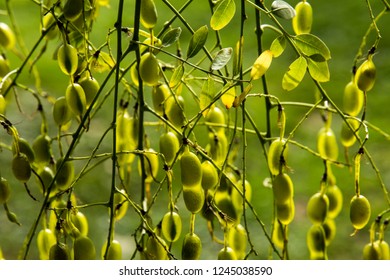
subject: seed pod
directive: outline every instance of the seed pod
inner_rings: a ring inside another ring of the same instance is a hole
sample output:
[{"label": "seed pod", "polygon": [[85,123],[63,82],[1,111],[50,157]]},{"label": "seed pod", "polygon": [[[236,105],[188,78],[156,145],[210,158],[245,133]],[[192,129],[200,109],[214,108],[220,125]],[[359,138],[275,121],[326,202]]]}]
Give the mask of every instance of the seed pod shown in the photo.
[{"label": "seed pod", "polygon": [[322,225],[323,228],[325,233],[326,242],[326,246],[327,246],[331,243],[334,238],[336,234],[336,225],[334,220],[329,218],[328,217]]},{"label": "seed pod", "polygon": [[344,90],[343,101],[343,108],[345,113],[350,115],[351,116],[356,116],[359,114],[363,107],[364,103],[364,95],[363,91],[361,91],[353,81],[351,81],[345,86]]},{"label": "seed pod", "polygon": [[82,117],[82,116],[85,112],[86,108],[86,97],[85,93],[83,89],[79,84],[75,83],[70,83],[66,90],[65,97],[68,105],[72,112],[77,116]]},{"label": "seed pod", "polygon": [[98,92],[100,88],[100,86],[97,80],[89,76],[87,77],[85,77],[79,80],[79,84],[83,89],[85,94],[86,100],[86,107],[88,108]]},{"label": "seed pod", "polygon": [[219,251],[218,256],[218,260],[237,260],[237,256],[235,251],[230,247],[226,246]]},{"label": "seed pod", "polygon": [[372,55],[369,55],[365,61],[360,65],[356,72],[355,78],[355,82],[358,88],[364,92],[370,91],[373,87],[375,82],[376,74],[376,68],[372,60]]},{"label": "seed pod", "polygon": [[3,114],[4,115],[6,107],[6,101],[3,95],[1,93],[0,95],[0,114]]},{"label": "seed pod", "polygon": [[39,256],[41,260],[48,260],[49,258],[50,251],[51,247],[55,245],[57,241],[55,235],[50,229],[46,228],[47,229],[43,229],[38,233],[37,240],[37,245],[39,253]]},{"label": "seed pod", "polygon": [[182,250],[181,251],[182,259],[185,260],[197,260],[200,258],[202,250],[202,243],[199,237],[194,233],[189,233],[187,234],[186,234],[183,240]]},{"label": "seed pod", "polygon": [[366,226],[370,218],[371,214],[371,208],[370,204],[368,200],[365,196],[361,195],[354,195],[350,202],[350,219],[355,229],[361,229]]},{"label": "seed pod", "polygon": [[[108,250],[106,260],[121,260],[122,258],[122,247],[120,243],[116,240],[114,238],[110,244],[110,246]],[[101,251],[101,255],[102,259],[104,259],[104,255],[106,251],[107,243],[107,241],[106,241],[103,246]]]},{"label": "seed pod", "polygon": [[9,186],[8,182],[5,178],[1,177],[0,180],[0,204],[2,204],[6,203],[9,199],[11,192],[11,190]]},{"label": "seed pod", "polygon": [[146,259],[151,260],[167,260],[169,259],[168,254],[167,252],[168,248],[165,241],[160,237],[159,236],[153,237],[155,236],[150,236],[147,241],[145,255]]},{"label": "seed pod", "polygon": [[293,220],[295,216],[295,204],[293,199],[291,197],[287,202],[280,204],[276,204],[276,216],[280,223],[284,224],[282,225],[287,225],[291,223]]},{"label": "seed pod", "polygon": [[177,102],[173,96],[168,97],[165,104],[165,111],[169,121],[173,124],[176,128],[181,129],[184,124],[185,126],[186,118],[186,117],[184,113],[184,102],[185,102],[183,97],[179,95],[180,96],[176,96]]},{"label": "seed pod", "polygon": [[71,214],[70,217],[71,221],[78,230],[80,234],[85,236],[89,234],[88,233],[89,227],[87,218],[82,212],[78,211],[77,212],[76,214]]},{"label": "seed pod", "polygon": [[62,243],[57,243],[50,248],[49,257],[50,260],[70,260],[68,248],[66,244]]},{"label": "seed pod", "polygon": [[61,190],[65,190],[69,187],[72,182],[74,178],[74,167],[73,162],[68,160],[64,162],[62,167],[60,171],[59,168],[63,162],[63,158],[59,158],[61,159],[58,159],[55,165],[56,167],[56,172],[58,173],[56,179],[56,186]]},{"label": "seed pod", "polygon": [[228,140],[225,133],[224,132],[220,132],[215,134],[210,132],[209,135],[209,144],[207,150],[210,155],[210,156],[218,166],[222,166],[223,162],[224,162],[227,155],[228,144]]},{"label": "seed pod", "polygon": [[[37,179],[37,183],[41,188],[42,193],[45,194],[46,194],[48,188],[54,178],[54,173],[52,169],[48,166],[44,166],[44,167],[39,169],[37,173],[40,179]],[[53,190],[55,189],[55,185],[52,189],[51,194],[54,194]]]},{"label": "seed pod", "polygon": [[176,135],[172,132],[168,132],[164,133],[160,136],[159,140],[159,144],[160,152],[161,153],[163,154],[168,165],[171,166],[180,148],[180,144],[178,139]]},{"label": "seed pod", "polygon": [[275,176],[272,187],[275,201],[278,204],[282,204],[290,200],[293,196],[293,183],[290,177],[287,173],[279,173],[279,174]]},{"label": "seed pod", "polygon": [[82,0],[66,0],[66,1],[63,7],[63,13],[65,18],[70,21],[74,21],[82,14],[84,7],[84,1]]},{"label": "seed pod", "polygon": [[15,45],[15,35],[11,28],[5,23],[4,22],[0,22],[0,45],[4,48],[8,50],[13,49]]},{"label": "seed pod", "polygon": [[56,20],[52,13],[48,13],[42,17],[42,33],[47,31],[50,26],[52,26],[50,30],[46,34],[46,39],[50,40],[54,39],[58,36],[59,32],[58,28],[56,24]]},{"label": "seed pod", "polygon": [[6,75],[10,72],[10,68],[9,61],[5,56],[0,54],[0,77],[4,77]]},{"label": "seed pod", "polygon": [[370,242],[364,246],[363,253],[363,259],[366,260],[380,260],[382,259],[381,248],[380,248],[378,243],[374,242]]},{"label": "seed pod", "polygon": [[175,212],[169,212],[164,215],[164,216],[162,220],[162,226],[161,224],[162,233],[166,240],[170,242],[174,242],[178,240],[180,236],[182,228],[182,224],[181,219],[179,214]]},{"label": "seed pod", "polygon": [[329,200],[329,204],[328,217],[331,218],[336,218],[342,209],[343,205],[343,195],[340,189],[337,185],[331,185],[327,187],[327,189],[326,194]]},{"label": "seed pod", "polygon": [[183,186],[183,197],[187,210],[194,214],[199,212],[202,210],[205,200],[205,194],[203,188],[199,185],[197,186],[193,186],[189,187]]},{"label": "seed pod", "polygon": [[322,226],[320,225],[312,225],[309,230],[307,234],[307,244],[310,254],[310,259],[326,259],[326,239],[324,230]]},{"label": "seed pod", "polygon": [[209,110],[206,116],[206,122],[210,124],[212,130],[218,133],[219,132],[224,132],[225,128],[223,127],[225,124],[225,117],[223,112],[219,107],[215,106]]},{"label": "seed pod", "polygon": [[278,221],[275,221],[274,225],[274,229],[272,233],[272,240],[275,245],[281,249],[283,249],[284,245],[284,234],[287,236],[288,232],[288,228],[289,227],[285,226],[284,227],[287,232],[283,234],[283,228]]},{"label": "seed pod", "polygon": [[[145,150],[147,152],[143,155],[144,159],[145,180],[146,183],[150,183],[154,181],[158,174],[159,168],[159,160],[158,156],[153,148],[149,148]],[[142,173],[140,161],[139,160],[138,168],[140,177]]]},{"label": "seed pod", "polygon": [[153,107],[157,114],[162,115],[164,114],[164,103],[166,100],[170,95],[170,90],[168,86],[164,83],[153,87],[152,96]]},{"label": "seed pod", "polygon": [[229,242],[228,242],[231,248],[236,252],[237,258],[238,259],[244,259],[244,258],[246,254],[247,242],[248,236],[247,238],[247,233],[245,229],[241,224],[237,224],[234,228],[233,226],[229,231]]},{"label": "seed pod", "polygon": [[233,226],[239,223],[240,221],[240,213],[241,215],[240,209],[235,208],[230,195],[225,191],[217,191],[214,197],[214,200],[216,205],[221,212],[219,213],[224,222],[223,226]]},{"label": "seed pod", "polygon": [[[282,168],[285,163],[288,153],[288,146],[285,139],[282,139],[278,138],[272,142],[269,148],[268,155],[268,166],[270,170],[270,171],[273,175],[277,175],[282,169]],[[285,146],[284,152],[283,149],[284,144]],[[282,150],[283,154],[282,156]],[[283,156],[282,158],[280,157]]]},{"label": "seed pod", "polygon": [[201,185],[202,175],[202,170],[201,163],[199,159],[196,154],[190,151],[187,147],[184,152],[182,154],[180,159],[181,175],[181,182],[183,186],[188,187],[197,187]]},{"label": "seed pod", "polygon": [[28,160],[27,156],[24,154],[18,154],[13,157],[12,164],[12,171],[16,179],[24,183],[28,181],[30,178],[32,173],[32,169]]},{"label": "seed pod", "polygon": [[149,29],[153,29],[157,21],[157,10],[155,4],[153,0],[143,0],[141,3],[140,20],[141,24],[146,28]]},{"label": "seed pod", "polygon": [[64,96],[60,96],[55,102],[53,106],[53,118],[55,122],[58,126],[63,126],[67,124],[71,119],[73,115],[73,114],[68,105]]},{"label": "seed pod", "polygon": [[352,130],[347,126],[346,122],[343,122],[342,125],[341,131],[341,135],[340,139],[343,146],[346,147],[350,147],[356,142],[356,138],[353,132],[354,131],[356,131],[359,127],[360,123],[358,120],[354,119],[347,119],[347,122],[351,125],[352,129]]},{"label": "seed pod", "polygon": [[78,58],[77,49],[71,45],[66,43],[64,43],[64,44],[60,46],[57,52],[57,58],[59,66],[62,72],[67,75],[72,75],[77,71],[78,65]]},{"label": "seed pod", "polygon": [[328,214],[329,204],[329,200],[326,194],[323,194],[318,192],[312,196],[311,197],[308,202],[307,207],[307,214],[309,218],[313,224],[322,224],[325,220]]},{"label": "seed pod", "polygon": [[[236,187],[240,190],[240,192],[235,188],[233,186],[231,193],[231,197],[234,207],[241,212],[242,210],[243,212],[243,200],[244,188],[242,180],[240,180],[236,183]],[[252,194],[252,187],[249,181],[245,180],[245,197],[246,201],[251,202]],[[239,193],[241,192],[242,194]]]},{"label": "seed pod", "polygon": [[89,237],[82,235],[81,235],[75,239],[73,247],[74,253],[74,260],[95,260],[96,258],[96,250],[94,245],[92,241]]},{"label": "seed pod", "polygon": [[146,85],[150,86],[154,86],[158,84],[160,76],[160,69],[158,61],[156,57],[153,53],[148,52],[144,54],[143,54],[140,61],[139,68],[139,73],[142,80]]},{"label": "seed pod", "polygon": [[202,176],[201,185],[204,190],[214,189],[217,186],[218,182],[218,174],[217,170],[211,162],[207,160],[206,160],[201,163],[202,172]]},{"label": "seed pod", "polygon": [[35,156],[35,162],[42,165],[46,165],[51,161],[52,157],[51,138],[46,134],[39,134],[34,140],[32,146]]},{"label": "seed pod", "polygon": [[390,258],[390,251],[388,243],[384,240],[377,240],[373,243],[377,243],[379,247],[381,252],[380,251],[381,258],[379,259],[384,260],[389,260]]},{"label": "seed pod", "polygon": [[310,33],[312,25],[313,17],[312,10],[312,6],[306,1],[300,1],[302,2],[298,2],[296,6],[295,5],[296,16],[292,18],[292,24],[294,32],[298,35],[301,34],[306,33]]},{"label": "seed pod", "polygon": [[318,151],[322,158],[335,161],[338,157],[338,146],[335,134],[331,128],[324,127],[320,129],[320,130],[317,137],[317,147]]},{"label": "seed pod", "polygon": [[21,137],[20,136],[17,140],[17,143],[14,143],[12,146],[12,151],[15,156],[16,152],[16,146],[17,144],[19,148],[19,152],[25,154],[27,157],[30,163],[33,163],[35,160],[35,154],[33,148],[31,147],[29,142],[25,139]]},{"label": "seed pod", "polygon": [[115,213],[114,214],[115,220],[119,221],[120,220],[124,217],[127,212],[129,203],[126,198],[123,194],[127,194],[126,193],[124,189],[122,189],[118,192],[120,193],[116,192],[114,195],[114,209]]}]

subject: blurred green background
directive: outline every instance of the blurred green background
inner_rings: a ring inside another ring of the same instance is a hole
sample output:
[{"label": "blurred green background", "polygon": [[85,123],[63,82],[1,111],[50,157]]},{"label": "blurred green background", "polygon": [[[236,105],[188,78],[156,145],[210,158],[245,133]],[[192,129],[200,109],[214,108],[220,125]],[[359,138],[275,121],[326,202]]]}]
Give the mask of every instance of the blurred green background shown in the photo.
[{"label": "blurred green background", "polygon": [[[342,106],[342,95],[345,84],[350,80],[352,63],[364,35],[370,23],[370,15],[364,0],[328,1],[311,0],[314,17],[312,33],[321,38],[329,47],[332,56],[329,65],[332,81],[322,84],[338,106]],[[289,254],[291,259],[309,259],[309,254],[306,245],[306,233],[311,224],[306,215],[306,204],[311,195],[318,191],[324,167],[321,160],[297,147],[290,145],[288,164],[291,169],[290,175],[294,183],[296,212],[294,220],[289,227]],[[0,246],[6,259],[16,259],[25,238],[41,206],[39,202],[32,201],[25,192],[23,185],[13,179],[10,170],[11,153],[4,148],[0,153],[1,174],[8,179],[12,187],[12,195],[8,207],[17,214],[22,226],[13,225],[7,220],[4,210],[0,208]],[[354,193],[353,173],[347,168],[332,167],[344,196],[344,208],[336,220],[337,230],[336,237],[328,248],[328,259],[361,259],[363,246],[369,242],[368,226],[351,238],[353,229],[349,221],[348,204]],[[390,17],[387,13],[378,23],[382,37],[374,62],[377,68],[377,80],[374,88],[368,95],[367,120],[389,134],[388,106],[390,86],[388,79],[390,72],[389,62],[390,40],[389,26]],[[253,207],[269,233],[272,219],[272,190],[262,185],[268,173],[259,141],[256,136],[248,134],[247,177],[253,188]],[[281,78],[296,55],[288,46],[285,53],[274,61],[266,76],[270,93],[283,101],[291,101],[312,103],[316,100],[314,85],[307,74],[300,86],[292,92],[284,92],[281,86]],[[109,196],[111,177],[111,162],[107,161],[81,179],[74,189],[81,204],[106,201]],[[29,93],[18,89],[21,113],[14,101],[7,110],[7,116],[16,126],[21,136],[31,141],[40,133],[40,117],[36,110],[36,103]],[[22,0],[9,1],[21,35],[28,50],[35,44],[40,35],[40,7],[32,1]],[[37,64],[41,76],[43,90],[56,97],[63,95],[69,79],[60,72],[56,61],[52,59],[52,54],[60,41],[50,41],[47,49]],[[369,198],[372,208],[372,221],[378,213],[389,208],[377,177],[367,158],[363,158],[361,170],[361,183],[362,193]],[[83,137],[73,155],[86,156],[94,148],[112,118],[112,95],[92,121],[90,129]],[[390,182],[388,160],[390,153],[389,139],[370,129],[370,137],[366,145],[386,185]],[[106,239],[108,227],[108,210],[101,206],[84,208],[83,212],[89,220],[89,235],[95,243],[98,252]],[[117,1],[111,1],[110,7],[101,7],[90,37],[95,46],[100,46],[106,41],[108,31],[113,29],[117,14]],[[129,258],[135,249],[133,234],[140,218],[130,208],[125,218],[117,222],[115,236],[122,244],[125,258]],[[319,111],[314,111],[296,132],[292,139],[312,149],[316,150],[316,135],[322,123]],[[194,29],[209,23],[210,9],[207,0],[196,0],[181,14]],[[247,17],[245,35],[244,68],[249,67],[257,57],[254,29],[255,16],[253,8],[247,4]],[[269,257],[269,245],[261,227],[252,214],[248,212],[249,233],[258,255],[249,257],[262,259]],[[221,244],[212,243],[204,220],[199,214],[196,219],[195,231],[203,241],[202,259],[216,259]],[[223,46],[234,46],[239,36],[240,13],[238,8],[235,18],[220,34]],[[263,99],[251,98],[245,103],[260,130],[265,130],[265,108]],[[286,136],[292,130],[309,108],[286,106],[285,110],[287,118]],[[156,224],[167,210],[167,200],[165,184],[159,194],[158,201],[150,213]],[[157,31],[172,17],[172,12],[160,1],[156,1],[159,15]],[[133,27],[134,0],[125,1],[123,26]],[[146,127],[152,148],[158,149],[158,136],[163,130],[158,127]],[[199,107],[185,90],[187,118],[196,115]],[[137,202],[139,184],[136,161],[133,166],[134,174],[129,191]],[[191,35],[177,19],[171,27],[182,27],[183,31],[180,42],[184,53]],[[178,205],[183,221],[183,237],[189,228],[188,214],[180,197]],[[277,33],[267,30],[264,35],[263,47],[267,49]],[[201,126],[195,130],[200,145],[205,145],[206,128]],[[109,152],[111,148],[111,135],[109,132],[98,152]],[[19,82],[34,87],[32,75],[25,70]],[[21,60],[11,53],[7,54],[11,63],[11,69],[19,67]],[[338,136],[341,126],[341,117],[334,116],[332,126]],[[381,1],[371,1],[374,15],[378,14],[383,8]],[[0,5],[0,21],[9,23],[9,19],[5,14],[4,0]],[[175,166],[174,189],[176,194],[179,188],[179,170]],[[173,245],[173,254],[180,258],[181,239]],[[39,190],[33,177],[28,184],[32,192],[37,195]],[[28,258],[38,259],[35,239]],[[1,130],[0,141],[9,144],[11,137]],[[276,115],[272,112],[273,135],[277,135]],[[281,19],[283,26],[292,33],[291,22]],[[213,46],[215,37],[210,31],[207,47]],[[57,133],[55,126],[50,126],[48,135],[55,137]],[[251,92],[262,92],[260,79]],[[171,0],[172,5],[178,8],[186,1]],[[343,147],[339,144],[339,160],[344,161]],[[168,63],[174,63],[173,59],[162,55],[158,57]],[[216,234],[222,239],[222,231],[215,222]],[[107,73],[94,75],[101,82]],[[349,151],[352,156],[359,148],[354,145]],[[235,113],[233,109],[225,113],[233,119]],[[370,36],[366,45],[371,46],[375,37]],[[83,162],[76,162],[76,171],[83,166]],[[152,115],[146,114],[147,120],[155,121]],[[115,46],[115,34],[109,43]],[[237,161],[237,166],[241,168],[241,157]],[[386,240],[390,241],[390,234],[387,230]],[[294,7],[298,1],[289,0]],[[272,1],[264,1],[269,8]],[[147,94],[147,101],[150,105],[151,97]],[[124,35],[124,45],[129,41]],[[171,46],[167,51],[176,52]],[[132,53],[128,60],[135,59]],[[46,112],[50,117],[49,106]],[[164,177],[161,171],[158,178]],[[44,107],[49,104],[44,100]],[[109,86],[114,85],[111,79]]]}]

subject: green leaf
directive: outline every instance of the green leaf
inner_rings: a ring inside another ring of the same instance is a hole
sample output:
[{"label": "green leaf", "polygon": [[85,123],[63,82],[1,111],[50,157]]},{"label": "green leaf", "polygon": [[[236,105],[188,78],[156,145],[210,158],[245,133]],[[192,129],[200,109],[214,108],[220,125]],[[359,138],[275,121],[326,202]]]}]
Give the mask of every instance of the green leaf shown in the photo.
[{"label": "green leaf", "polygon": [[[209,75],[208,78],[203,84],[200,96],[200,108],[202,111],[209,106],[213,99],[214,93],[214,81]],[[204,116],[207,115],[208,111],[209,110],[205,110],[203,113]]]},{"label": "green leaf", "polygon": [[234,50],[233,61],[233,76],[235,76],[239,74],[242,64],[243,53],[243,49],[244,37],[240,37],[242,38],[236,43],[236,46]]},{"label": "green leaf", "polygon": [[307,62],[305,58],[301,56],[300,57],[295,60],[295,61],[291,63],[288,70],[284,75],[282,82],[282,86],[284,90],[290,91],[297,87],[304,77],[306,72],[307,66]]},{"label": "green leaf", "polygon": [[309,72],[311,76],[311,77],[319,82],[325,82],[329,81],[330,77],[330,74],[327,61],[316,61],[312,59],[309,58],[307,59]]},{"label": "green leaf", "polygon": [[[302,53],[308,56],[313,56],[318,55],[322,56],[325,60],[329,60],[331,57],[330,51],[326,45],[321,39],[316,36],[312,34],[299,34],[301,35],[297,35],[294,39],[298,48],[300,49]],[[318,59],[315,60],[318,61]]]},{"label": "green leaf", "polygon": [[271,45],[270,49],[274,57],[278,57],[284,52],[286,45],[286,41],[285,36],[282,35],[273,40],[273,41],[271,44]]},{"label": "green leaf", "polygon": [[218,52],[214,58],[211,65],[211,70],[216,71],[222,68],[227,64],[230,59],[232,55],[233,49],[230,47],[226,48],[224,48],[219,51]]},{"label": "green leaf", "polygon": [[218,3],[216,8],[212,16],[210,21],[210,25],[213,30],[220,30],[223,28],[231,21],[235,14],[236,9],[235,2],[234,0],[223,0]]},{"label": "green leaf", "polygon": [[275,15],[281,18],[286,19],[288,20],[293,18],[296,14],[295,10],[291,5],[284,1],[276,0],[271,4],[271,12]]},{"label": "green leaf", "polygon": [[179,83],[180,84],[182,78],[184,74],[184,66],[183,64],[179,64],[175,69],[170,79],[169,83],[169,87],[172,88],[176,87]]},{"label": "green leaf", "polygon": [[205,26],[200,27],[193,35],[190,40],[187,52],[187,59],[192,57],[194,56],[202,49],[206,42],[208,34],[208,29],[207,25],[203,25]]},{"label": "green leaf", "polygon": [[179,38],[181,34],[182,30],[180,27],[178,27],[170,30],[163,36],[162,41],[162,45],[163,47],[167,47],[175,43]]}]

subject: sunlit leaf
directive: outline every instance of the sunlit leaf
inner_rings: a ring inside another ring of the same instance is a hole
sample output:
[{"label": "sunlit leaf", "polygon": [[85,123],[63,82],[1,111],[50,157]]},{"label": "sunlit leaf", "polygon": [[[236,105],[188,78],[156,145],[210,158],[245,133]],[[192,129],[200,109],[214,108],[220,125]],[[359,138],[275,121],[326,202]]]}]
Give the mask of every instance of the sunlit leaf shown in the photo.
[{"label": "sunlit leaf", "polygon": [[297,87],[304,77],[306,72],[307,66],[307,62],[305,58],[301,56],[300,57],[295,60],[295,61],[291,63],[288,70],[284,75],[282,82],[282,86],[284,90],[290,91]]},{"label": "sunlit leaf", "polygon": [[[200,109],[203,110],[209,106],[213,99],[214,95],[214,81],[209,75],[208,78],[203,84],[200,96]],[[208,109],[203,112],[204,117],[205,116],[206,116],[208,112]]]},{"label": "sunlit leaf", "polygon": [[218,52],[212,61],[211,70],[216,71],[224,67],[229,61],[232,55],[233,49],[230,47],[226,48],[224,48],[219,51]]},{"label": "sunlit leaf", "polygon": [[182,31],[180,27],[178,27],[170,30],[163,36],[162,41],[162,45],[163,47],[167,47],[173,44],[178,40],[180,36]]},{"label": "sunlit leaf", "polygon": [[273,41],[271,44],[271,45],[270,49],[274,57],[278,57],[279,56],[284,52],[286,45],[286,41],[285,36],[282,35],[273,40]]},{"label": "sunlit leaf", "polygon": [[213,30],[220,30],[223,28],[231,21],[235,14],[236,9],[235,2],[234,0],[221,0],[217,5],[215,10],[212,16],[210,21],[210,25]]},{"label": "sunlit leaf", "polygon": [[271,12],[275,15],[281,18],[286,19],[288,20],[293,18],[296,14],[295,10],[291,5],[284,1],[279,0],[275,0],[271,5]]},{"label": "sunlit leaf", "polygon": [[232,87],[230,83],[227,87],[222,89],[224,92],[222,96],[221,95],[221,100],[224,105],[227,109],[230,109],[233,105],[233,103],[236,97],[236,91],[234,86]]},{"label": "sunlit leaf", "polygon": [[181,80],[184,74],[184,66],[183,64],[179,64],[175,69],[170,79],[169,83],[169,87],[172,88],[176,87],[177,85],[181,83]]},{"label": "sunlit leaf", "polygon": [[325,82],[329,81],[330,77],[330,74],[327,61],[315,61],[309,58],[308,57],[307,63],[308,61],[308,67],[311,77],[319,82]]},{"label": "sunlit leaf", "polygon": [[269,50],[265,50],[265,51],[260,54],[260,55],[256,60],[252,67],[251,72],[251,78],[254,80],[258,79],[264,75],[270,66],[272,61],[273,55],[271,51]]},{"label": "sunlit leaf", "polygon": [[[295,41],[297,46],[302,52],[304,54],[308,56],[313,56],[318,55],[322,56],[325,60],[329,60],[331,57],[330,51],[326,45],[321,39],[316,36],[312,34],[300,34],[295,37],[294,40]],[[318,59],[315,60],[318,61]]]},{"label": "sunlit leaf", "polygon": [[194,56],[202,49],[206,42],[208,34],[208,29],[207,25],[203,25],[205,26],[200,27],[193,35],[190,40],[187,52],[187,59],[192,57]]},{"label": "sunlit leaf", "polygon": [[241,68],[242,64],[243,53],[243,49],[244,37],[242,36],[240,40],[236,43],[236,46],[234,50],[233,61],[233,74],[234,76],[238,74]]}]

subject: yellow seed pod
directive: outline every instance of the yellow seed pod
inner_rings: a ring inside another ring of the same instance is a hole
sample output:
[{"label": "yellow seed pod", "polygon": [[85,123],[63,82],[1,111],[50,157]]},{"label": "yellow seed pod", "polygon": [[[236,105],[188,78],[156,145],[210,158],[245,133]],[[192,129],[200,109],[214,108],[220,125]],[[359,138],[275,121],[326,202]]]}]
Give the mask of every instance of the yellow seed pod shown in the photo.
[{"label": "yellow seed pod", "polygon": [[363,249],[363,259],[366,260],[381,260],[382,258],[382,252],[380,247],[378,243],[376,242],[371,242],[367,244],[366,244]]},{"label": "yellow seed pod", "polygon": [[181,254],[183,260],[198,260],[200,257],[202,250],[202,243],[199,237],[194,233],[189,233],[185,235],[183,242]]},{"label": "yellow seed pod", "polygon": [[343,206],[343,195],[340,188],[336,185],[331,185],[327,187],[327,189],[326,194],[329,200],[329,204],[328,217],[331,218],[336,218],[341,211]]},{"label": "yellow seed pod", "polygon": [[325,232],[322,226],[323,225],[312,225],[309,230],[307,234],[307,245],[310,255],[310,259],[326,259],[326,239]]},{"label": "yellow seed pod", "polygon": [[[106,259],[109,260],[121,260],[122,258],[122,247],[118,240],[115,240],[115,239],[110,243],[110,247],[109,247]],[[104,255],[107,247],[107,242],[106,240],[104,244],[102,247],[101,254],[101,258],[104,259]]]},{"label": "yellow seed pod", "polygon": [[168,247],[166,243],[161,237],[157,236],[150,236],[147,241],[146,247],[145,258],[149,260],[167,260],[169,259],[167,251]]},{"label": "yellow seed pod", "polygon": [[330,127],[324,127],[320,129],[320,130],[317,137],[317,147],[318,151],[322,158],[331,160],[335,161],[338,157],[338,146],[336,137],[333,131]]},{"label": "yellow seed pod", "polygon": [[361,91],[353,81],[351,81],[345,86],[344,90],[343,101],[343,111],[351,116],[356,116],[359,114],[363,107],[364,103],[364,95],[363,91]]},{"label": "yellow seed pod", "polygon": [[217,186],[218,182],[218,172],[214,165],[210,162],[210,161],[207,160],[203,161],[201,165],[202,169],[202,178],[201,185],[204,190],[214,189]]},{"label": "yellow seed pod", "polygon": [[164,114],[164,103],[166,99],[170,96],[170,90],[167,84],[164,83],[164,84],[157,85],[153,87],[152,95],[153,107],[157,114],[162,115]]},{"label": "yellow seed pod", "polygon": [[329,200],[326,194],[318,193],[317,193],[310,197],[310,198],[307,205],[307,214],[309,218],[313,224],[322,224],[325,220],[327,218],[329,206]]},{"label": "yellow seed pod", "polygon": [[78,58],[77,49],[71,45],[66,43],[64,43],[64,44],[60,46],[57,52],[57,60],[60,68],[63,73],[67,75],[73,75],[77,71],[78,65]]},{"label": "yellow seed pod", "polygon": [[158,61],[156,57],[153,53],[148,52],[144,54],[143,54],[140,61],[139,68],[139,73],[142,80],[146,85],[150,86],[154,86],[158,84],[160,76],[160,69]]},{"label": "yellow seed pod", "polygon": [[[356,141],[357,140],[356,137],[353,132],[355,131],[357,134],[357,131],[356,131],[359,127],[360,123],[358,120],[354,119],[347,119],[347,122],[343,122],[342,124],[341,131],[340,140],[343,146],[346,147],[351,147]],[[352,128],[352,130],[348,127],[347,123],[348,123],[349,123]]]},{"label": "yellow seed pod", "polygon": [[350,219],[355,229],[361,229],[365,227],[369,221],[371,214],[371,208],[370,204],[368,200],[365,196],[361,195],[354,195],[350,202]]},{"label": "yellow seed pod", "polygon": [[[159,168],[159,158],[156,152],[153,148],[149,148],[145,150],[144,159],[145,180],[146,183],[150,183],[154,181],[158,174]],[[142,173],[141,165],[141,161],[139,160],[138,168],[139,172],[140,177]]]},{"label": "yellow seed pod", "polygon": [[276,204],[276,216],[279,221],[284,225],[286,225],[290,224],[293,220],[295,216],[295,204],[293,199],[291,197],[287,202],[280,204]]},{"label": "yellow seed pod", "polygon": [[181,174],[181,182],[183,186],[188,187],[194,187],[201,186],[202,175],[202,171],[201,162],[195,153],[191,152],[187,147],[184,152],[183,152],[180,160]]},{"label": "yellow seed pod", "polygon": [[237,255],[235,251],[230,247],[227,246],[223,248],[219,251],[217,258],[219,260],[237,260]]},{"label": "yellow seed pod", "polygon": [[[284,164],[284,162],[281,162],[281,158],[282,152],[283,151],[283,158],[285,162],[288,154],[288,146],[285,139],[282,139],[278,138],[272,142],[269,148],[268,155],[268,166],[272,174],[275,175],[279,174],[282,168],[281,163]],[[284,145],[285,146],[284,151],[283,149]]]},{"label": "yellow seed pod", "polygon": [[140,2],[142,3],[141,4],[140,19],[141,23],[145,28],[150,29],[154,28],[155,24],[156,24],[158,15],[157,14],[157,10],[155,4],[153,0],[144,0]]},{"label": "yellow seed pod", "polygon": [[373,243],[377,243],[380,249],[381,253],[381,259],[384,260],[389,260],[390,258],[390,251],[388,243],[384,240],[377,240]]},{"label": "yellow seed pod", "polygon": [[[284,234],[287,236],[288,234],[288,227],[286,226],[282,226],[278,221],[275,221],[274,226],[274,228],[272,234],[272,240],[273,242],[278,248],[282,249],[284,246]],[[283,231],[283,227],[285,228],[286,232],[284,233]]]},{"label": "yellow seed pod", "polygon": [[244,259],[244,258],[246,254],[247,242],[248,244],[247,238],[248,240],[246,229],[240,224],[235,225],[237,226],[232,227],[229,231],[229,244],[232,249],[236,252],[237,258],[238,259]]},{"label": "yellow seed pod", "polygon": [[301,34],[306,33],[310,33],[312,25],[313,18],[313,14],[312,7],[307,1],[300,1],[302,2],[298,2],[296,6],[295,5],[296,16],[292,18],[292,24],[294,32],[298,35]]},{"label": "yellow seed pod", "polygon": [[275,176],[272,187],[273,188],[274,198],[276,203],[281,204],[285,203],[286,202],[292,198],[294,190],[293,189],[293,183],[289,175],[285,173],[279,173],[279,174]]},{"label": "yellow seed pod", "polygon": [[16,41],[14,32],[12,30],[6,23],[2,22],[0,22],[0,45],[6,49],[10,50],[10,49],[14,48],[15,44]]},{"label": "yellow seed pod", "polygon": [[183,197],[187,210],[194,214],[199,212],[202,210],[205,200],[205,194],[203,189],[200,184],[197,186],[187,187],[183,186]]},{"label": "yellow seed pod", "polygon": [[[240,211],[243,211],[243,196],[240,194],[243,193],[243,184],[242,180],[239,180],[236,184],[237,188],[241,191],[240,192],[235,188],[233,186],[231,193],[231,197],[234,207]],[[249,202],[251,202],[252,194],[252,187],[249,181],[245,180],[245,199]]]},{"label": "yellow seed pod", "polygon": [[37,240],[37,245],[40,259],[43,260],[48,260],[49,258],[50,248],[54,245],[55,245],[57,241],[54,232],[49,229],[43,229],[38,233]]},{"label": "yellow seed pod", "polygon": [[356,72],[355,78],[355,82],[358,88],[364,92],[370,91],[373,87],[375,83],[376,73],[376,69],[375,65],[372,60],[372,55],[369,55],[365,61],[360,65]]},{"label": "yellow seed pod", "polygon": [[180,215],[176,212],[168,212],[163,216],[161,227],[162,233],[166,240],[170,242],[174,242],[178,240],[180,236],[182,228],[182,223]]}]

